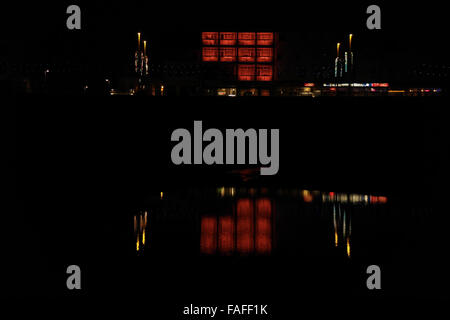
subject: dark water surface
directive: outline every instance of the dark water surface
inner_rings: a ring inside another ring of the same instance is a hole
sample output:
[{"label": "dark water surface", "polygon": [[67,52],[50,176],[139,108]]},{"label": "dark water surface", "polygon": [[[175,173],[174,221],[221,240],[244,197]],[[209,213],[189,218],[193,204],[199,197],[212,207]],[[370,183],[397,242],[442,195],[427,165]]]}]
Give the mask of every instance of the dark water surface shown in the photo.
[{"label": "dark water surface", "polygon": [[[17,241],[24,250],[17,251],[20,274],[28,274],[27,266],[34,265],[41,276],[32,279],[37,284],[29,288],[25,275],[20,293],[44,296],[78,296],[96,299],[106,297],[144,301],[156,310],[170,309],[174,319],[183,306],[192,303],[230,304],[235,303],[270,304],[278,315],[292,315],[300,301],[335,302],[340,305],[411,299],[448,298],[448,193],[447,189],[448,157],[446,99],[416,100],[380,99],[168,99],[70,99],[38,97],[34,99],[18,99],[16,114],[17,215],[23,230]],[[253,167],[177,167],[170,163],[170,133],[178,127],[192,129],[193,120],[203,120],[205,128],[280,128],[280,172],[272,177],[252,176]],[[66,290],[66,267],[72,264],[80,265],[83,275],[81,293]],[[371,265],[380,265],[382,290],[374,292],[366,288],[366,268]]]}]

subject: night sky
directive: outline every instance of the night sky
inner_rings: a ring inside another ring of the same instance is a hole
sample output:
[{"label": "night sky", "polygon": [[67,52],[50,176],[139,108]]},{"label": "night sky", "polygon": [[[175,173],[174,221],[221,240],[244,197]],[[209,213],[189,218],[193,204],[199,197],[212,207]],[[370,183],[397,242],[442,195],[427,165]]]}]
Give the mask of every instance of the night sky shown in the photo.
[{"label": "night sky", "polygon": [[[195,51],[199,46],[198,32],[212,30],[266,30],[292,33],[288,45],[301,65],[315,64],[315,57],[334,55],[336,42],[346,42],[349,33],[355,34],[353,46],[359,57],[365,64],[377,64],[389,68],[411,68],[417,64],[445,64],[449,53],[446,43],[446,16],[441,4],[414,5],[410,2],[396,5],[379,3],[382,11],[382,30],[372,31],[366,29],[366,8],[370,3],[351,4],[343,1],[330,4],[322,2],[312,5],[299,2],[295,5],[290,1],[279,1],[271,3],[216,2],[174,3],[147,1],[61,1],[56,4],[41,1],[27,4],[21,2],[5,12],[11,17],[10,13],[17,14],[16,18],[7,24],[7,31],[0,41],[0,59],[22,63],[70,63],[88,65],[91,70],[99,69],[103,72],[121,72],[129,66],[134,52],[136,32],[140,31],[148,42],[153,63],[196,61]],[[64,13],[69,4],[79,4],[82,10],[82,31],[68,31],[65,25],[68,14]]]}]

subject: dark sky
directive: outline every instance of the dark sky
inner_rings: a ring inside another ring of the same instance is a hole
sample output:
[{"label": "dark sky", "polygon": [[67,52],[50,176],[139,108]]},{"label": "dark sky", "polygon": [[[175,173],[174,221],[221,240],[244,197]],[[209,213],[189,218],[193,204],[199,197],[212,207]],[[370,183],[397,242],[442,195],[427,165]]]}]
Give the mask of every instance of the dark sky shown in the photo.
[{"label": "dark sky", "polygon": [[[61,62],[82,63],[102,66],[107,69],[121,67],[121,61],[129,60],[132,55],[137,31],[141,31],[149,42],[154,61],[161,62],[168,58],[175,60],[192,60],[190,51],[199,45],[198,32],[209,30],[262,30],[285,31],[298,34],[298,40],[288,44],[297,51],[304,51],[306,56],[313,56],[326,52],[333,53],[337,41],[345,41],[349,32],[355,33],[354,48],[367,59],[381,59],[393,67],[399,62],[418,63],[425,61],[432,63],[445,63],[449,55],[447,43],[448,33],[446,12],[442,4],[427,2],[417,6],[413,2],[377,3],[382,8],[382,30],[370,31],[365,27],[367,16],[366,7],[373,2],[360,2],[336,1],[332,4],[325,2],[306,3],[289,1],[258,2],[254,1],[200,1],[179,3],[172,1],[86,1],[72,0],[55,3],[40,1],[15,3],[3,11],[2,23],[6,22],[0,42],[0,60],[37,63]],[[66,27],[66,7],[71,4],[79,4],[82,10],[82,31],[69,31]]]}]

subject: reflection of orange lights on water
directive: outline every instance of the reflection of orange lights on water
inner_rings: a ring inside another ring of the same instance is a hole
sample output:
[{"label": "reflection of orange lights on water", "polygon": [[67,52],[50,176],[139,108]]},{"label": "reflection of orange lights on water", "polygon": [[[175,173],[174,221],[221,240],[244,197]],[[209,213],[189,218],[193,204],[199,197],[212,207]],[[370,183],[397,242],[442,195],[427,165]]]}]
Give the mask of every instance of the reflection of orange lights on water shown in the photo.
[{"label": "reflection of orange lights on water", "polygon": [[216,247],[217,225],[216,218],[214,217],[203,217],[201,221],[201,238],[200,243],[201,251],[204,253],[214,253]]},{"label": "reflection of orange lights on water", "polygon": [[272,247],[272,205],[270,199],[257,199],[255,207],[253,201],[249,199],[241,199],[237,201],[235,218],[232,216],[222,216],[218,218],[205,216],[201,218],[201,230],[200,249],[202,253],[209,254],[213,254],[217,251],[223,254],[229,254],[235,252],[243,254],[248,254],[254,252],[261,254],[271,253]]},{"label": "reflection of orange lights on water", "polygon": [[243,253],[250,253],[253,249],[254,230],[253,229],[253,209],[252,202],[248,199],[239,199],[237,205],[237,248],[238,252]]},{"label": "reflection of orange lights on water", "polygon": [[304,190],[302,191],[303,199],[304,201],[308,203],[312,202],[313,201],[313,197],[310,191],[306,190]]},{"label": "reflection of orange lights on water", "polygon": [[259,199],[256,204],[256,241],[255,246],[256,252],[261,253],[269,253],[272,248],[271,234],[272,236],[271,209],[271,204],[270,200],[266,199]]},{"label": "reflection of orange lights on water", "polygon": [[350,245],[350,240],[348,236],[347,238],[347,242],[346,246],[347,250],[347,256],[350,257],[351,250]]},{"label": "reflection of orange lights on water", "polygon": [[233,218],[229,216],[219,217],[219,241],[218,248],[219,246],[219,251],[223,253],[229,253],[233,252],[234,248],[234,223]]},{"label": "reflection of orange lights on water", "polygon": [[335,232],[335,244],[336,248],[338,245],[338,234],[336,230]]}]

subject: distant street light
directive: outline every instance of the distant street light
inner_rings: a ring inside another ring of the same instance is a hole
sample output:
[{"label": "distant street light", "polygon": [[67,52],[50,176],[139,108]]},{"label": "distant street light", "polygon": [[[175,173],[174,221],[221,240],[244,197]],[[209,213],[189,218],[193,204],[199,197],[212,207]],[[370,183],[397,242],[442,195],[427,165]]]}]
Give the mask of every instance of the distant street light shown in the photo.
[{"label": "distant street light", "polygon": [[351,53],[352,49],[352,42],[353,34],[350,34],[349,37],[349,50]]}]

